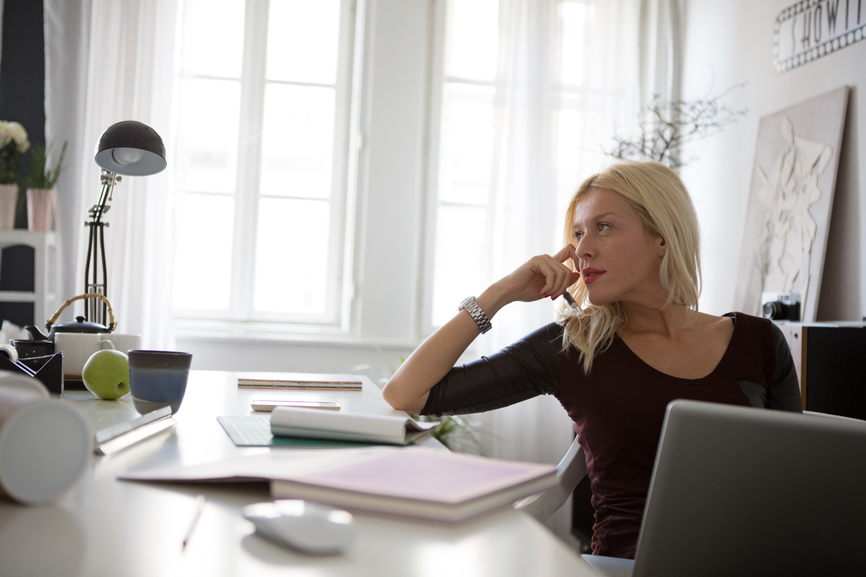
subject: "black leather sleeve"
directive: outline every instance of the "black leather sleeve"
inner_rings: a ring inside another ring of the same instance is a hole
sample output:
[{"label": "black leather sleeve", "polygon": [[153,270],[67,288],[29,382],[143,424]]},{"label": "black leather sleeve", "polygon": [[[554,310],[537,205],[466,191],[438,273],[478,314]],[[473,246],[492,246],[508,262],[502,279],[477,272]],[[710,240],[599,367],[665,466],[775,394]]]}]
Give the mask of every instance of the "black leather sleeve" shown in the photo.
[{"label": "black leather sleeve", "polygon": [[562,350],[563,327],[555,323],[551,323],[496,353],[464,365],[455,367],[438,383],[432,388],[422,414],[439,416],[482,412],[507,406],[543,394],[552,394],[556,391],[559,368],[564,354]]},{"label": "black leather sleeve", "polygon": [[770,408],[798,412],[802,412],[802,404],[799,383],[790,348],[780,328],[773,323],[772,328],[773,338],[776,349],[776,355],[777,361],[775,374],[768,393],[767,401]]}]

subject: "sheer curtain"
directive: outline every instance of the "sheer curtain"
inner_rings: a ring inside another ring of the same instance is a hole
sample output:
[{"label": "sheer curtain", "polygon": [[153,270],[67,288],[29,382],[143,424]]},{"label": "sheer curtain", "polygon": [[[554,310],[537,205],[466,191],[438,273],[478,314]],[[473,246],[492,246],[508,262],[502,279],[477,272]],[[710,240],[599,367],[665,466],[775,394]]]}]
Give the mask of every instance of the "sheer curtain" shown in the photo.
[{"label": "sheer curtain", "polygon": [[[485,254],[491,255],[490,280],[501,278],[535,254],[556,252],[562,244],[564,210],[572,193],[585,177],[613,162],[602,151],[616,131],[628,130],[635,124],[643,95],[659,91],[659,85],[676,86],[679,78],[671,77],[670,59],[676,54],[670,6],[678,0],[499,0],[499,74],[496,85],[492,201],[488,203],[485,230]],[[543,397],[479,416],[483,426],[482,443],[487,456],[554,463],[564,455],[573,438],[573,424],[554,397]],[[494,321],[495,329],[477,341],[476,353],[490,354],[552,320],[554,304],[550,300],[528,304],[516,303],[500,312]],[[560,535],[570,535],[568,506],[563,508],[548,524]]]},{"label": "sheer curtain", "polygon": [[[535,254],[556,252],[562,244],[563,220],[566,202],[583,177],[611,162],[600,150],[620,123],[637,112],[637,29],[638,3],[634,0],[567,2],[552,0],[502,0],[499,5],[500,61],[495,110],[493,201],[489,203],[486,231],[492,279],[501,278]],[[554,398],[542,398],[484,415],[489,433],[485,438],[487,455],[556,463],[572,441],[572,423]],[[550,300],[528,304],[516,303],[497,314],[495,330],[477,342],[483,354],[493,352],[554,319]]]},{"label": "sheer curtain", "polygon": [[[69,144],[58,188],[57,226],[61,243],[60,252],[62,274],[59,286],[61,301],[83,292],[87,235],[83,224],[100,191],[99,170],[93,159],[95,145],[103,131],[120,120],[137,120],[151,125],[170,146],[171,107],[175,29],[177,14],[176,0],[44,0],[46,56],[46,140],[58,149],[66,140]],[[116,187],[105,220],[109,225],[105,230],[108,295],[114,309],[118,332],[143,334],[143,347],[172,347],[170,282],[173,231],[169,169],[151,177],[125,177]]]},{"label": "sheer curtain", "polygon": [[682,13],[681,0],[641,0],[641,8],[639,38],[640,46],[640,81],[641,103],[645,105],[652,100],[655,94],[664,100],[680,100],[682,57]]}]

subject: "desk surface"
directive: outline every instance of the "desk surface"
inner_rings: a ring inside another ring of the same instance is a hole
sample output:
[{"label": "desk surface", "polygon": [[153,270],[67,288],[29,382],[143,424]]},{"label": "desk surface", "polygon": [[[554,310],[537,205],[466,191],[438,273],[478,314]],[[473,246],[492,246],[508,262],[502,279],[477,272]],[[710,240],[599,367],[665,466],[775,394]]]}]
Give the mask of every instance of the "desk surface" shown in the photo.
[{"label": "desk surface", "polygon": [[[337,400],[345,410],[397,415],[384,401],[377,386],[365,378],[363,392],[288,391],[237,390],[235,373],[193,371],[183,404],[175,417],[178,425],[152,438],[106,458],[93,455],[84,479],[55,506],[26,507],[0,499],[0,572],[4,577],[54,575],[97,577],[130,575],[153,576],[284,575],[288,573],[308,575],[437,576],[442,574],[484,576],[595,575],[590,567],[543,526],[524,513],[509,509],[461,525],[449,526],[356,514],[359,537],[350,550],[340,556],[314,557],[283,549],[253,534],[253,525],[241,517],[240,509],[247,504],[271,500],[267,483],[221,484],[156,484],[117,481],[118,474],[157,465],[192,464],[280,449],[235,447],[215,418],[220,415],[250,415],[249,401],[254,398]],[[138,416],[129,397],[116,401],[100,401],[84,390],[65,395],[80,407],[95,430]],[[181,545],[194,512],[195,496],[202,493],[208,500],[186,550]]]}]

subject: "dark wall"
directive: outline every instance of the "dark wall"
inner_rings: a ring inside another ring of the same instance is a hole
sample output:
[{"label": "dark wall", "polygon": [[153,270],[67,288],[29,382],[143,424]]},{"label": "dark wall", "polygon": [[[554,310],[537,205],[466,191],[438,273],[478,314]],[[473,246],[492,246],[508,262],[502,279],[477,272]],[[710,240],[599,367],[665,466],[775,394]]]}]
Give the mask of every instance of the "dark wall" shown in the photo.
[{"label": "dark wall", "polygon": [[[2,55],[0,53],[0,120],[20,122],[26,130],[31,144],[45,144],[44,85],[44,45],[43,6],[41,0],[4,0],[3,7]],[[0,262],[0,290],[33,290],[33,248],[18,246],[3,250]],[[34,323],[32,303],[0,302],[0,319],[7,319],[19,325]],[[16,220],[16,228],[27,228],[25,205],[19,196],[19,208]],[[30,165],[29,154],[25,153],[22,159],[22,176],[28,172]]]},{"label": "dark wall", "polygon": [[[44,86],[44,41],[43,8],[41,0],[5,0],[3,6],[2,54],[0,58],[0,120],[20,122],[26,130],[31,144],[45,144]],[[26,228],[26,215],[19,206],[16,228]],[[30,167],[29,156],[26,152],[22,160],[22,174],[26,174]]]}]

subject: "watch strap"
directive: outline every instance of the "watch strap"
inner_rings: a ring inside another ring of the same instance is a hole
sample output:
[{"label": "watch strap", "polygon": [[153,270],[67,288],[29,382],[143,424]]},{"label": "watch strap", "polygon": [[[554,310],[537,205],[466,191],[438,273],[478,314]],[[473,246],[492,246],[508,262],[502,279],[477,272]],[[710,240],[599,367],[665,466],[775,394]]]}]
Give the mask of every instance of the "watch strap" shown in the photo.
[{"label": "watch strap", "polygon": [[470,296],[463,300],[459,305],[458,310],[466,310],[476,323],[482,335],[492,329],[492,325],[488,317],[477,303],[474,296]]}]

